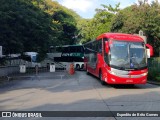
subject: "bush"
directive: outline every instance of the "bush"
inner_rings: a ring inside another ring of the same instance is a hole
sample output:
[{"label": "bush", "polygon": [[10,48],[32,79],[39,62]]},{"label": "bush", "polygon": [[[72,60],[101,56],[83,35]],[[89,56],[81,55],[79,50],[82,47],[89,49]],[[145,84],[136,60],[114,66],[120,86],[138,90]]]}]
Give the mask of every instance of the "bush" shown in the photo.
[{"label": "bush", "polygon": [[5,66],[6,62],[6,58],[0,58],[0,66]]},{"label": "bush", "polygon": [[160,81],[160,57],[156,57],[158,58],[153,58],[149,59],[148,64],[149,73],[148,74],[148,79],[154,81]]}]

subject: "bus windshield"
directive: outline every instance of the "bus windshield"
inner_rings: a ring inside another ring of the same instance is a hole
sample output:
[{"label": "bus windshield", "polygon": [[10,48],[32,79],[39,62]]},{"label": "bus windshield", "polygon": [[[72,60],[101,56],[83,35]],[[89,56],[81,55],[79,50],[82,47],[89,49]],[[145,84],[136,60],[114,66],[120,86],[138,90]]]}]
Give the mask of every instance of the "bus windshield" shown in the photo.
[{"label": "bus windshield", "polygon": [[54,61],[59,62],[84,62],[84,47],[81,45],[68,45],[64,46],[61,46],[61,55],[57,57],[54,57]]},{"label": "bus windshield", "polygon": [[138,69],[142,69],[146,67],[147,67],[147,59],[146,55],[145,46],[143,42],[136,42],[124,41],[112,40],[110,43],[110,48],[109,59],[109,63],[111,67],[124,70],[131,69],[135,70]]},{"label": "bus windshield", "polygon": [[75,57],[81,57],[81,59],[84,55],[84,50],[83,46],[79,46],[81,45],[77,46],[70,46],[64,47],[62,53],[62,57],[66,56]]}]

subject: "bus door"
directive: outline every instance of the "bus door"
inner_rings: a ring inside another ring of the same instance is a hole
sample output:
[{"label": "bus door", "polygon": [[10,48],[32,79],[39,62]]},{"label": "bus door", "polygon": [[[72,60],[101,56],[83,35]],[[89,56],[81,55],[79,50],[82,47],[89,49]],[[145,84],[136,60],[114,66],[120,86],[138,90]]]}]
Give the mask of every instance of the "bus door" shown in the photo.
[{"label": "bus door", "polygon": [[98,77],[99,75],[99,69],[101,69],[102,59],[103,61],[102,56],[102,40],[98,40],[96,41],[96,45],[97,57],[96,55],[97,58],[96,63],[96,67],[95,72]]},{"label": "bus door", "polygon": [[94,71],[96,70],[97,62],[97,52],[95,51],[93,51],[91,55],[91,65]]},{"label": "bus door", "polygon": [[94,52],[94,59],[93,63],[94,61],[94,67],[93,65],[94,68],[94,72],[97,77],[99,76],[99,69],[101,68],[102,58],[102,40],[95,40],[97,41],[93,42]]}]

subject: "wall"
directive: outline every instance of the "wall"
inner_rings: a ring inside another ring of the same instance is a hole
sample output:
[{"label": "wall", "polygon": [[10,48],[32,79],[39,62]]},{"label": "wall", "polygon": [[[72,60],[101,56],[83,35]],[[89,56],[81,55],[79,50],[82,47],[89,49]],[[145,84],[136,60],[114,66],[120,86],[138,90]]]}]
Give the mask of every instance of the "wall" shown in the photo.
[{"label": "wall", "polygon": [[19,66],[11,66],[7,67],[0,67],[0,77],[3,76],[7,76],[7,75],[19,73]]}]

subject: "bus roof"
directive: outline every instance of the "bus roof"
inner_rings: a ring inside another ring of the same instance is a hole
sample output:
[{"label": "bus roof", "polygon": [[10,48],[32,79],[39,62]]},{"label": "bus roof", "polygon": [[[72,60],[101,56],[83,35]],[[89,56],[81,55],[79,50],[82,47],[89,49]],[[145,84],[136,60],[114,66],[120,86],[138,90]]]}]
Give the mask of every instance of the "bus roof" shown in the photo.
[{"label": "bus roof", "polygon": [[102,38],[108,38],[118,40],[132,41],[139,42],[144,42],[144,41],[140,36],[136,35],[121,33],[104,33],[100,35],[95,39],[98,40]]},{"label": "bus roof", "polygon": [[58,47],[73,47],[82,46],[84,45],[65,45],[61,46],[55,46]]},{"label": "bus roof", "polygon": [[24,52],[25,55],[34,56],[38,54],[37,52]]}]

